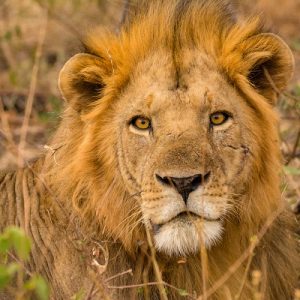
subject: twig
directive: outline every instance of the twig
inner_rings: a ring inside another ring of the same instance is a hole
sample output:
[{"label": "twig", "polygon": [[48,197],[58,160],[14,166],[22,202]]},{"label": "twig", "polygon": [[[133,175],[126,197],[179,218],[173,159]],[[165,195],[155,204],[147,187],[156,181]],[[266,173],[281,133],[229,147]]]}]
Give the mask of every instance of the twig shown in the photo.
[{"label": "twig", "polygon": [[93,296],[93,292],[95,287],[95,283],[93,282],[89,291],[85,299],[86,300],[91,300]]},{"label": "twig", "polygon": [[129,270],[122,272],[110,277],[105,279],[105,283],[106,283],[114,279],[124,275],[127,274],[133,275],[132,270],[133,269],[129,269]]},{"label": "twig", "polygon": [[[109,260],[109,253],[107,249],[103,249],[105,248],[97,241],[93,240],[93,242],[97,247],[98,248],[93,248],[92,252],[93,258],[92,265],[96,267],[97,269],[98,274],[102,275],[107,269],[108,264]],[[97,251],[101,250],[102,254],[104,255],[104,260],[105,260],[104,264],[99,263],[97,259],[98,259],[100,255],[101,254]]]},{"label": "twig", "polygon": [[34,63],[31,76],[31,80],[30,85],[28,97],[26,103],[25,113],[23,123],[21,129],[20,141],[19,144],[18,166],[23,167],[24,161],[22,156],[23,152],[25,146],[28,129],[29,125],[29,121],[32,110],[35,94],[37,83],[37,77],[39,69],[40,61],[42,55],[42,51],[46,36],[48,20],[48,11],[46,11],[45,16],[45,21],[44,25],[40,30],[38,42],[35,57]]},{"label": "twig", "polygon": [[135,288],[147,286],[152,286],[162,284],[159,282],[147,282],[149,283],[135,284],[130,285],[116,286],[106,286],[110,289],[124,289]]},{"label": "twig", "polygon": [[22,266],[25,271],[27,275],[32,276],[34,275],[28,270],[28,269],[22,261],[20,260],[10,252],[6,252],[8,253],[8,257],[9,256],[20,265]]},{"label": "twig", "polygon": [[[94,287],[91,289],[92,291],[90,295],[90,299],[93,299],[95,296],[96,298],[94,299],[112,300],[107,290],[107,288],[104,284],[102,278],[99,281],[99,276],[95,276],[100,274],[93,273],[92,279],[94,284]],[[94,288],[97,287],[97,289]]]},{"label": "twig", "polygon": [[[136,284],[131,285],[115,286],[107,286],[107,288],[112,289],[123,289],[136,288],[148,286],[155,286],[160,284],[160,282],[146,282],[148,283]],[[178,293],[182,292],[182,289],[176,287],[168,283],[163,281],[162,283],[163,285],[172,289],[178,292]],[[192,295],[187,293],[186,296],[192,299],[197,299]]]},{"label": "twig", "polygon": [[263,67],[263,71],[265,76],[266,76],[266,78],[275,92],[278,94],[276,95],[280,95],[282,93],[277,87],[271,77],[268,71],[265,67]]}]

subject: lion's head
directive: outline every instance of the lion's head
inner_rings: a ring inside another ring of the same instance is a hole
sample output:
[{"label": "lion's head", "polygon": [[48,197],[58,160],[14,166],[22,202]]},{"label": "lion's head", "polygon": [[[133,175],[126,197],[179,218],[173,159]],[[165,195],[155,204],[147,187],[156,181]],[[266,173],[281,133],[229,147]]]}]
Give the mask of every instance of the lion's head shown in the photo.
[{"label": "lion's head", "polygon": [[117,35],[95,31],[85,39],[86,53],[76,55],[67,62],[60,74],[60,89],[68,104],[65,120],[59,132],[62,143],[68,135],[68,158],[64,157],[62,172],[59,181],[72,197],[78,209],[102,223],[106,233],[121,240],[126,248],[131,248],[134,242],[143,235],[143,223],[152,230],[156,249],[171,256],[195,254],[199,249],[201,243],[210,248],[222,241],[224,234],[230,239],[232,223],[243,232],[254,230],[278,204],[278,168],[279,158],[276,116],[273,107],[277,95],[272,85],[281,90],[285,87],[293,69],[293,61],[290,51],[283,41],[273,34],[265,33],[257,19],[238,23],[231,15],[227,6],[220,1],[152,1],[145,10],[138,10]]}]

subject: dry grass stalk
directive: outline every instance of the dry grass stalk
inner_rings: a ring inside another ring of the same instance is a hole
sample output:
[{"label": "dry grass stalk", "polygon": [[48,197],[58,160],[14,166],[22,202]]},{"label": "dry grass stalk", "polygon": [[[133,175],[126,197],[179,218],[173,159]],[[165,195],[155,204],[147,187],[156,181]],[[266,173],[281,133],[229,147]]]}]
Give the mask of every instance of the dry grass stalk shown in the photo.
[{"label": "dry grass stalk", "polygon": [[[208,269],[207,250],[206,251],[204,240],[202,235],[200,235],[200,248],[201,266],[202,276],[203,294],[203,300],[207,300],[207,294],[206,296],[207,287]],[[203,222],[202,220],[200,227],[203,227]],[[201,231],[199,232],[203,232],[203,230],[204,229],[200,228]]]},{"label": "dry grass stalk", "polygon": [[[241,296],[243,289],[246,283],[247,279],[251,264],[254,252],[254,247],[251,247],[246,267],[244,274],[242,279],[240,288],[238,292],[235,296],[234,298],[235,300],[239,300]],[[256,241],[251,240],[250,242],[251,244],[255,242]]]},{"label": "dry grass stalk", "polygon": [[48,17],[48,10],[45,13],[45,19],[44,24],[41,28],[39,34],[38,42],[36,51],[35,56],[34,63],[31,75],[31,79],[29,91],[28,96],[26,103],[25,112],[23,123],[21,129],[20,141],[18,147],[19,153],[17,162],[19,167],[24,167],[24,160],[22,155],[25,147],[27,134],[29,125],[29,120],[31,115],[37,84],[37,79],[42,51],[46,36],[47,31]]},{"label": "dry grass stalk", "polygon": [[[148,283],[149,281],[149,272],[151,265],[151,261],[148,259],[142,275],[143,281],[144,283]],[[150,295],[149,287],[147,286],[145,286],[144,289],[144,296],[145,300],[151,300]]]},{"label": "dry grass stalk", "polygon": [[161,271],[160,271],[158,263],[156,259],[156,253],[155,249],[153,245],[152,238],[149,230],[147,226],[145,226],[146,233],[147,237],[147,239],[150,249],[151,255],[151,259],[153,266],[156,278],[158,282],[157,286],[158,286],[159,291],[161,299],[165,300],[169,300],[168,299],[162,278]]},{"label": "dry grass stalk", "polygon": [[251,284],[253,288],[253,299],[256,300],[263,300],[263,296],[261,292],[262,272],[258,270],[253,270],[251,276]]},{"label": "dry grass stalk", "polygon": [[15,151],[12,151],[15,149],[15,144],[13,139],[13,135],[11,129],[6,115],[4,111],[4,108],[2,99],[0,96],[0,105],[1,127],[0,131],[3,135],[7,141],[9,150],[14,152],[12,153],[16,154]]},{"label": "dry grass stalk", "polygon": [[[231,266],[225,274],[219,278],[207,292],[206,296],[207,298],[214,294],[219,288],[223,286],[226,282],[238,269],[247,259],[253,252],[255,248],[258,244],[267,231],[268,229],[283,210],[285,205],[281,205],[274,211],[272,215],[270,215],[261,229],[257,235],[258,236],[254,236],[249,246],[243,253]],[[196,299],[199,300],[203,300],[203,294]]]}]

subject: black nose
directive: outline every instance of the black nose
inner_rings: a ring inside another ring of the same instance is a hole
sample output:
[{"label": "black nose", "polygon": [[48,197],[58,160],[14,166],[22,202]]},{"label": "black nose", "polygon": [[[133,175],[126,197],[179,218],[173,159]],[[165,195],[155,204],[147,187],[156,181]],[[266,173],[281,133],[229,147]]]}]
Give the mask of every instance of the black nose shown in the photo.
[{"label": "black nose", "polygon": [[207,181],[210,174],[210,172],[209,172],[203,176],[202,174],[197,174],[193,176],[180,178],[170,177],[162,177],[156,174],[156,177],[159,182],[165,185],[171,186],[175,188],[177,191],[182,197],[185,203],[186,203],[190,193],[198,188],[203,182]]}]

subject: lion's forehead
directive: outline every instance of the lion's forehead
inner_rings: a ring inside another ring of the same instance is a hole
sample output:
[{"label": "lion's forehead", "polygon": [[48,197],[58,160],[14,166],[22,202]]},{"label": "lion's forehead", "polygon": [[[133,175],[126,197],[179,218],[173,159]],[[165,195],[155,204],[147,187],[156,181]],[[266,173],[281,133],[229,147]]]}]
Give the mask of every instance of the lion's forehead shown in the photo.
[{"label": "lion's forehead", "polygon": [[229,109],[236,105],[235,102],[233,106],[233,99],[238,98],[233,88],[228,83],[212,59],[206,55],[195,51],[184,51],[179,62],[175,62],[171,52],[161,50],[148,56],[145,60],[138,63],[135,69],[129,86],[127,90],[127,100],[129,97],[130,108],[134,110],[138,107],[148,110],[153,115],[163,110],[167,113],[177,114],[182,116],[183,113],[189,114],[199,108],[203,110],[208,109],[214,110],[221,109]]}]

